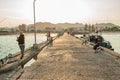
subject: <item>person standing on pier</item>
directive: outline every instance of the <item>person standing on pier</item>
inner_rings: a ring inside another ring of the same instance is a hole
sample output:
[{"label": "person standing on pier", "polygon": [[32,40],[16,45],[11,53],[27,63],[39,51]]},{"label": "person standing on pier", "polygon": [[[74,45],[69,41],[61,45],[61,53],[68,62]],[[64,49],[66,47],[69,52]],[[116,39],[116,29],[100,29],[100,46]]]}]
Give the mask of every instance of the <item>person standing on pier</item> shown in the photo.
[{"label": "person standing on pier", "polygon": [[85,44],[86,46],[87,42],[87,38],[85,34],[84,33],[82,40],[82,45]]},{"label": "person standing on pier", "polygon": [[50,36],[50,32],[48,32],[47,35],[47,40],[49,43],[48,47],[49,46],[50,48],[53,44],[53,39],[51,35]]},{"label": "person standing on pier", "polygon": [[48,41],[50,36],[50,32],[47,32],[47,36],[46,34],[47,38],[47,42]]},{"label": "person standing on pier", "polygon": [[17,37],[18,44],[21,51],[21,55],[20,59],[22,59],[24,56],[25,42],[25,38],[23,32],[21,30],[19,37]]}]

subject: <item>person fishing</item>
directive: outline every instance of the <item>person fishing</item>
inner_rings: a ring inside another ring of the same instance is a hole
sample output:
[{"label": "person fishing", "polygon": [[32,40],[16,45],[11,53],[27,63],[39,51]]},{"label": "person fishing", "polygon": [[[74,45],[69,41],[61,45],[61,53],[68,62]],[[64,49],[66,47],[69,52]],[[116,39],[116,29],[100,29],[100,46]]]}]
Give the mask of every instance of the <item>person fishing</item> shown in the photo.
[{"label": "person fishing", "polygon": [[25,39],[24,35],[22,31],[20,31],[20,33],[19,37],[17,37],[18,44],[21,52],[21,56],[20,58],[21,60],[24,56],[25,43]]}]

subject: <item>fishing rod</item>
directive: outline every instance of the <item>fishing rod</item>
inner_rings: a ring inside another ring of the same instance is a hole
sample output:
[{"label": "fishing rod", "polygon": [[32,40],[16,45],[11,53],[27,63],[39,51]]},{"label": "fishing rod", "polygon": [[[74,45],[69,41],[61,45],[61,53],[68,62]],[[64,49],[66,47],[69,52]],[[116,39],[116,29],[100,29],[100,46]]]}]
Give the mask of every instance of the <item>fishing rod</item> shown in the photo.
[{"label": "fishing rod", "polygon": [[0,22],[1,23],[6,20],[6,18],[2,20]]}]

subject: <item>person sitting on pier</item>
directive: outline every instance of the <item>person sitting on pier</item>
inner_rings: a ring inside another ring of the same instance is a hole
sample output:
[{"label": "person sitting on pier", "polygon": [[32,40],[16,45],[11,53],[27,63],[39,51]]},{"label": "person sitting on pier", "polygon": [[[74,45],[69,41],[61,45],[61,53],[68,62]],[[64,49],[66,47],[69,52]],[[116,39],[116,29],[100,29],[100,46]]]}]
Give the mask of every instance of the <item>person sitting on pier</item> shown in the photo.
[{"label": "person sitting on pier", "polygon": [[20,59],[22,59],[24,56],[25,42],[25,38],[23,32],[21,30],[19,37],[17,37],[18,44],[21,51],[21,55]]},{"label": "person sitting on pier", "polygon": [[93,48],[95,51],[95,53],[99,52],[97,51],[100,50],[100,44],[101,43],[97,42],[96,43],[93,47]]}]

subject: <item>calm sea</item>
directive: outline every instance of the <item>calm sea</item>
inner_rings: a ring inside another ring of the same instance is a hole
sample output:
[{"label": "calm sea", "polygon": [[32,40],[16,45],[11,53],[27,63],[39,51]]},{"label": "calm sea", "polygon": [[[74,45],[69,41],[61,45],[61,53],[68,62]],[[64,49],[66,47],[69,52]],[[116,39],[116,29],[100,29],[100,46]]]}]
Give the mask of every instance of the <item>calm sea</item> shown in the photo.
[{"label": "calm sea", "polygon": [[106,33],[102,34],[102,35],[106,41],[109,41],[114,49],[114,51],[120,53],[120,33]]},{"label": "calm sea", "polygon": [[[20,51],[19,50],[18,44],[16,40],[16,37],[18,36],[14,35],[1,35],[0,38],[0,59],[5,57],[6,56],[10,53],[13,54]],[[106,33],[108,34],[102,34],[102,35],[104,38],[106,40],[110,42],[111,42],[113,49],[114,47],[115,52],[116,52],[120,53],[120,34],[115,33],[117,34],[110,34]],[[34,34],[25,34],[25,42],[26,46],[25,47],[27,48],[31,46],[33,46],[34,42]],[[37,34],[37,40],[36,38],[37,42],[38,43],[45,41],[46,41],[46,36],[45,35],[47,34]],[[53,37],[55,34],[52,34]]]}]

